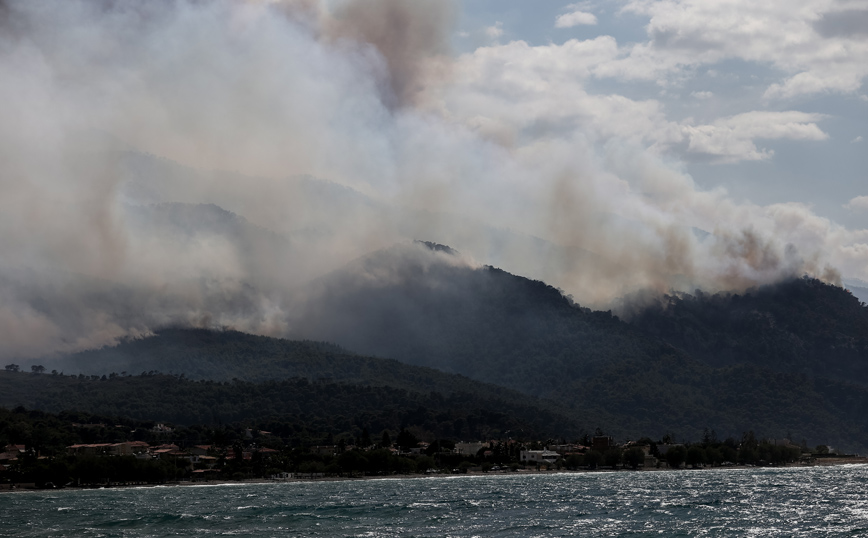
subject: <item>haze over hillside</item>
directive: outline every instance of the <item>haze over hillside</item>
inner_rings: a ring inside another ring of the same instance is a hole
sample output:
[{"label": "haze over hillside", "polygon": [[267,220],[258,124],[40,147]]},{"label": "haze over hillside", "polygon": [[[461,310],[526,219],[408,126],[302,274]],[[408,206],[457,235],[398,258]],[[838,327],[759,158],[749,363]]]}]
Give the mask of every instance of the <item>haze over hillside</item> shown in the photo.
[{"label": "haze over hillside", "polygon": [[[868,426],[863,411],[868,403],[868,309],[845,290],[810,279],[799,279],[734,295],[671,296],[663,304],[634,310],[629,323],[607,312],[596,312],[576,305],[554,288],[489,267],[467,268],[446,248],[430,244],[399,247],[357,261],[358,266],[326,277],[307,290],[311,306],[295,328],[361,353],[391,357],[402,362],[461,374],[487,385],[381,359],[364,359],[332,345],[281,341],[229,332],[167,331],[156,336],[44,363],[71,373],[109,374],[120,369],[174,371],[194,378],[263,380],[300,376],[448,394],[455,386],[489,400],[506,397],[498,385],[531,397],[525,404],[514,396],[515,412],[528,407],[551,408],[588,430],[599,427],[623,437],[674,435],[694,440],[708,427],[723,436],[738,436],[747,430],[863,451],[868,447]],[[364,276],[391,272],[385,280]],[[332,286],[338,286],[342,293],[331,294]]]}]

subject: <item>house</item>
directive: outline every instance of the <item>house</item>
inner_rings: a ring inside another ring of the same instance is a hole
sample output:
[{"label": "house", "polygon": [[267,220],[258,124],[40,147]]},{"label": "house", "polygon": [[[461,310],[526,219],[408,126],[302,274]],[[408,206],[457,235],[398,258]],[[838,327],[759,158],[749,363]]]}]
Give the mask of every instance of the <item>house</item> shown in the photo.
[{"label": "house", "polygon": [[292,473],[286,472],[279,472],[281,473],[271,474],[269,477],[270,480],[274,480],[283,481],[291,479],[293,477]]},{"label": "house", "polygon": [[430,445],[429,443],[425,442],[419,442],[417,447],[413,447],[408,450],[410,454],[418,455],[425,454]]},{"label": "house", "polygon": [[215,477],[220,471],[216,469],[201,469],[197,470],[193,470],[191,473],[191,477],[192,481],[204,481],[209,480]]},{"label": "house", "polygon": [[110,444],[108,443],[99,443],[97,444],[76,444],[67,447],[67,453],[70,455],[104,455],[107,451]]},{"label": "house", "polygon": [[127,442],[133,455],[148,454],[150,450],[150,447],[147,442],[141,441],[131,441]]},{"label": "house", "polygon": [[146,442],[121,442],[119,443],[109,443],[81,444],[71,445],[67,447],[67,453],[71,455],[119,456],[126,456],[143,454],[147,454],[149,448]]},{"label": "house", "polygon": [[190,458],[190,456],[187,452],[182,450],[176,444],[165,444],[152,448],[151,453],[156,457],[162,459],[185,458]]},{"label": "house", "polygon": [[585,447],[575,444],[561,444],[557,445],[552,445],[547,447],[547,449],[558,453],[563,456],[574,453],[582,452]]},{"label": "house", "polygon": [[189,452],[194,455],[201,456],[206,456],[216,451],[212,445],[195,445],[189,449]]},{"label": "house", "polygon": [[546,450],[522,450],[520,454],[520,461],[523,463],[554,463],[559,458],[559,454],[557,452]]},{"label": "house", "polygon": [[616,445],[613,438],[609,436],[594,436],[592,439],[591,448],[596,451],[600,452],[604,452]]},{"label": "house", "polygon": [[455,447],[452,452],[463,456],[475,456],[481,449],[485,448],[489,448],[489,443],[480,442],[468,443],[463,442],[455,443]]},{"label": "house", "polygon": [[9,445],[4,452],[0,453],[0,462],[9,462],[17,460],[21,452],[13,445]]},{"label": "house", "polygon": [[133,454],[131,445],[127,442],[118,443],[110,444],[106,451],[107,455],[120,456],[128,456]]},{"label": "house", "polygon": [[[206,456],[190,455],[191,463],[200,467],[204,467],[206,469],[213,469],[217,464],[219,460],[217,457],[211,456]],[[197,461],[192,461],[194,457]]]},{"label": "house", "polygon": [[263,455],[274,455],[279,453],[280,452],[276,449],[265,447],[258,449],[258,452]]}]

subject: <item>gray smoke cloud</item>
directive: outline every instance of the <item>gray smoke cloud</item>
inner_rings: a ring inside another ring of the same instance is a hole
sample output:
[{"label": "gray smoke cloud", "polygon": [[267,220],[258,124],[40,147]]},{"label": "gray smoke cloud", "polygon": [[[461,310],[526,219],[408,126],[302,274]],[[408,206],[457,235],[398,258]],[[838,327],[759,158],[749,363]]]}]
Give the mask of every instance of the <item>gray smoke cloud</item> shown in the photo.
[{"label": "gray smoke cloud", "polygon": [[687,175],[655,153],[612,138],[602,145],[580,127],[560,131],[556,122],[541,122],[537,135],[517,131],[497,118],[459,115],[479,96],[466,80],[466,59],[448,49],[457,6],[443,1],[248,2],[24,1],[7,0],[0,9],[0,356],[35,356],[103,345],[170,325],[233,328],[268,335],[290,334],[295,304],[310,282],[360,256],[416,238],[446,243],[460,250],[468,267],[486,263],[559,286],[583,304],[604,307],[615,298],[640,289],[737,289],[808,273],[835,281],[836,245],[853,242],[853,234],[813,215],[808,208],[785,204],[766,208],[732,202],[723,192],[698,190]]}]

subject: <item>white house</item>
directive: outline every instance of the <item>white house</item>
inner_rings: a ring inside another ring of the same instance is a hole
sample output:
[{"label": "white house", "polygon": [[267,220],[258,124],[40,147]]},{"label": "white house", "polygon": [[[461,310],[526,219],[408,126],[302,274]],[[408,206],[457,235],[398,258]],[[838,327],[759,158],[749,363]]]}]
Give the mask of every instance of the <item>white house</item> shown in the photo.
[{"label": "white house", "polygon": [[559,455],[557,452],[546,450],[521,450],[520,457],[521,462],[540,463],[553,463],[558,459]]}]

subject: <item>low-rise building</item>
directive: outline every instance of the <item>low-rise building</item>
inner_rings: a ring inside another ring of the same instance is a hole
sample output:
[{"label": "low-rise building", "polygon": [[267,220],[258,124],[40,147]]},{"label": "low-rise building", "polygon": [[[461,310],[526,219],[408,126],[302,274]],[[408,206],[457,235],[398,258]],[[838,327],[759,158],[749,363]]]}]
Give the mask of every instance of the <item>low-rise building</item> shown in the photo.
[{"label": "low-rise building", "polygon": [[599,452],[604,452],[616,445],[613,438],[609,436],[594,436],[592,439],[592,449]]},{"label": "low-rise building", "polygon": [[72,445],[67,447],[67,453],[71,455],[89,455],[112,456],[124,456],[133,455],[133,450],[130,442],[122,442],[120,443],[110,443],[80,444]]},{"label": "low-rise building", "polygon": [[475,456],[481,449],[490,447],[488,443],[480,442],[459,442],[455,444],[453,452],[460,455],[465,456]]},{"label": "low-rise building", "polygon": [[546,450],[522,450],[520,454],[520,461],[523,463],[554,463],[559,458],[559,454],[557,452]]}]

